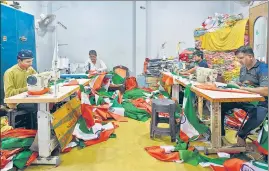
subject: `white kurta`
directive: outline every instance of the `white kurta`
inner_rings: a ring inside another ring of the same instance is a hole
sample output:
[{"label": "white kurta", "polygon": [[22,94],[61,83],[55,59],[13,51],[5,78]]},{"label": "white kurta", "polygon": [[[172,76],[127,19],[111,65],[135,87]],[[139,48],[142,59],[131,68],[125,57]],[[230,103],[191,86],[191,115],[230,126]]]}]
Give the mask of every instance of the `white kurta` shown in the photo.
[{"label": "white kurta", "polygon": [[87,63],[87,69],[88,67],[88,63],[90,63],[91,69],[91,71],[98,71],[103,72],[107,71],[107,67],[104,62],[100,59],[97,58],[97,60],[95,64],[94,65],[90,59],[89,59]]}]

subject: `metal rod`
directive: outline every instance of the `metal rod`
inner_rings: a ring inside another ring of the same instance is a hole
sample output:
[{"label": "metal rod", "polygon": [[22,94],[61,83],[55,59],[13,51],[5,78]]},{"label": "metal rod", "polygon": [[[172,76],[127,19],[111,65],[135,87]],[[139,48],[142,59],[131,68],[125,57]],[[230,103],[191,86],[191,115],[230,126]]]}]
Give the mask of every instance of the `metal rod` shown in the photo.
[{"label": "metal rod", "polygon": [[58,20],[57,24],[58,24],[64,28],[65,29],[67,29],[67,27],[60,22]]},{"label": "metal rod", "polygon": [[133,40],[132,44],[133,46],[132,51],[133,49],[132,57],[132,61],[133,75],[136,76],[136,1],[133,1]]}]

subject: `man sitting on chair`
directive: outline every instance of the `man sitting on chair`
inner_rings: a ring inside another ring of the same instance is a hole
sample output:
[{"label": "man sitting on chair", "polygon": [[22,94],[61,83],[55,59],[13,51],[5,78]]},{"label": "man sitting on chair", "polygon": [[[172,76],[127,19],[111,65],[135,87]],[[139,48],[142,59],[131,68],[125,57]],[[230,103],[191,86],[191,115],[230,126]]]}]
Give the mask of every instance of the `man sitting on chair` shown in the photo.
[{"label": "man sitting on chair", "polygon": [[[4,74],[4,90],[5,98],[7,98],[27,91],[27,80],[26,80],[28,76],[36,73],[36,72],[32,67],[33,57],[33,53],[29,50],[22,50],[18,53],[17,58],[18,64],[15,65],[8,69]],[[20,103],[22,104],[7,104],[7,105],[10,109],[14,109],[16,108],[19,110],[24,110],[30,113],[36,112],[37,110],[37,105],[35,104],[26,104]]]},{"label": "man sitting on chair", "polygon": [[90,58],[87,64],[88,64],[88,70],[86,71],[90,72],[89,71],[93,72],[97,71],[95,72],[105,72],[107,71],[107,67],[103,61],[101,59],[97,58],[97,52],[94,50],[90,50],[89,53],[89,58]]},{"label": "man sitting on chair", "polygon": [[201,67],[208,68],[208,64],[207,64],[206,60],[203,59],[203,55],[204,56],[202,51],[198,50],[196,50],[193,54],[195,62],[195,64],[196,66],[186,71],[182,72],[179,73],[183,75],[188,75],[193,73],[195,72],[197,67]]},{"label": "man sitting on chair", "polygon": [[[222,103],[221,107],[222,121],[222,135],[225,136],[224,121],[224,116],[227,112],[229,110],[236,108],[240,108],[244,110],[248,113],[248,119],[243,126],[238,132],[237,143],[238,146],[246,146],[246,142],[245,140],[249,133],[256,128],[263,122],[267,115],[268,109],[268,65],[259,61],[255,59],[253,51],[251,47],[246,46],[242,46],[235,53],[239,60],[242,66],[240,70],[240,83],[237,83],[241,90],[245,90],[251,92],[259,94],[267,99],[263,102],[260,102],[256,105],[249,103]],[[247,87],[246,84],[251,83],[255,87]]]}]

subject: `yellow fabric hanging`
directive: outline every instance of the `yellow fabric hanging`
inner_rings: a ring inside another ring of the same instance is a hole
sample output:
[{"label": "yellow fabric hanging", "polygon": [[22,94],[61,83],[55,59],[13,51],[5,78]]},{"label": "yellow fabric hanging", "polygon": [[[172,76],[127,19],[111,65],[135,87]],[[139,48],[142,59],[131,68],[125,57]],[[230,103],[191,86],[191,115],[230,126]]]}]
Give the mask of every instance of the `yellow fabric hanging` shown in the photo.
[{"label": "yellow fabric hanging", "polygon": [[245,28],[247,23],[248,19],[244,19],[239,21],[232,27],[221,28],[214,32],[208,33],[205,34],[197,38],[197,39],[201,41],[201,48],[205,50],[212,51],[225,51],[238,49],[239,47],[244,45]]}]

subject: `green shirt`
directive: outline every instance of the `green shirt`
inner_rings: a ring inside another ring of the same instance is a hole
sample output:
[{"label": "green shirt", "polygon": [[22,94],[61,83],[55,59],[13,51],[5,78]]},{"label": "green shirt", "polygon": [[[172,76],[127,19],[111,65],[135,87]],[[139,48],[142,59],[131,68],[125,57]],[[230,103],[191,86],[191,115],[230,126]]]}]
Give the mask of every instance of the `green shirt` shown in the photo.
[{"label": "green shirt", "polygon": [[[21,69],[18,65],[17,63],[16,65],[15,65],[7,70],[4,75],[4,88],[5,98],[7,98],[21,93],[27,91],[27,81],[26,81],[28,76],[36,73],[36,71],[31,67],[26,70]],[[16,106],[16,104],[6,104],[11,108],[15,108]]]}]

